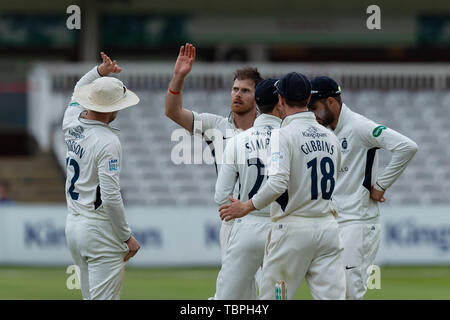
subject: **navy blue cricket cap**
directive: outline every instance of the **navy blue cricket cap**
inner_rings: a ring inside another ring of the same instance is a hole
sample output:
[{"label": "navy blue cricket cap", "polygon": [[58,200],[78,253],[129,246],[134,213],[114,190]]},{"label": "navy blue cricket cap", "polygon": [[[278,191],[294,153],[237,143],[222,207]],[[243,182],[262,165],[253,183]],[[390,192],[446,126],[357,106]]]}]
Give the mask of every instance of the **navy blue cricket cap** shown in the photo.
[{"label": "navy blue cricket cap", "polygon": [[275,87],[277,91],[280,95],[286,99],[293,101],[303,101],[309,98],[311,91],[311,84],[307,77],[302,74],[294,72],[291,72],[282,77],[280,80],[275,83]]},{"label": "navy blue cricket cap", "polygon": [[319,100],[329,97],[335,97],[341,95],[341,89],[337,82],[333,79],[329,77],[325,76],[315,77],[315,78],[311,79],[312,91],[312,95],[311,99],[309,103],[310,105],[314,103]]},{"label": "navy blue cricket cap", "polygon": [[274,85],[278,79],[274,79],[270,78],[265,80],[264,80],[257,85],[255,91],[255,100],[258,106],[274,105],[278,103],[278,94],[276,90]]}]

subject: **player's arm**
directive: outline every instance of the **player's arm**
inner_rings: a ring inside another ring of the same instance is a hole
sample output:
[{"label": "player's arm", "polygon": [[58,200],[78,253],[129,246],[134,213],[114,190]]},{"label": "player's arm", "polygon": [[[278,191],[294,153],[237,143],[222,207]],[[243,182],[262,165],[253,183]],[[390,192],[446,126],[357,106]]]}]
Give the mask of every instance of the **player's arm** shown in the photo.
[{"label": "player's arm", "polygon": [[237,148],[236,150],[237,142],[237,136],[236,136],[228,142],[224,151],[223,158],[223,162],[220,169],[216,183],[214,201],[220,206],[229,202],[228,197],[232,195],[236,182],[238,178],[238,168],[237,164],[235,160],[237,157]]},{"label": "player's arm", "polygon": [[[335,166],[336,180],[340,178],[339,177],[341,174],[341,153],[341,145],[339,142],[338,138],[336,137],[335,141],[336,141],[335,145],[337,149],[336,152],[336,162]],[[336,219],[339,215],[338,211],[333,201],[330,201],[329,203],[331,213]],[[332,133],[333,135],[335,134],[333,133]]]},{"label": "player's arm", "polygon": [[[275,130],[272,135],[272,150],[268,172],[268,179],[265,185],[253,196],[252,201],[256,209],[261,209],[267,206],[279,197],[287,190],[290,174],[290,166],[292,153],[290,145],[288,142],[288,138],[279,130]],[[278,141],[278,150],[273,146],[277,146],[276,141]]]},{"label": "player's arm", "polygon": [[360,124],[357,131],[364,145],[369,148],[375,147],[389,150],[392,154],[391,160],[383,171],[378,177],[371,191],[371,198],[384,203],[384,192],[395,182],[405,169],[410,161],[419,149],[416,143],[407,137],[394,130],[376,124],[371,121],[371,126]]},{"label": "player's arm", "polygon": [[219,209],[221,219],[227,221],[236,218],[242,217],[255,210],[260,210],[266,207],[278,198],[287,190],[290,172],[290,167],[291,151],[286,138],[277,130],[272,133],[272,146],[277,145],[274,141],[278,141],[279,149],[274,148],[272,151],[269,169],[269,177],[267,181],[264,185],[252,198],[245,202],[240,201],[229,197],[229,200],[233,203],[222,205]]},{"label": "player's arm", "polygon": [[185,78],[191,70],[195,59],[195,47],[187,42],[185,46],[181,46],[177,60],[174,69],[174,73],[169,85],[166,95],[165,104],[165,112],[166,116],[187,130],[192,134],[193,132],[193,124],[194,116],[192,112],[182,107],[182,92]]},{"label": "player's arm", "polygon": [[131,231],[126,219],[124,206],[120,190],[120,184],[119,180],[121,155],[120,144],[112,142],[104,145],[99,154],[98,159],[98,169],[100,189],[102,204],[109,216],[113,230],[120,240],[126,243],[129,250],[128,254],[124,258],[125,262],[135,255],[140,248],[139,242],[131,235]]},{"label": "player's arm", "polygon": [[125,211],[121,194],[119,177],[121,164],[120,147],[119,142],[109,141],[100,150],[98,157],[98,170],[100,189],[102,204],[110,218],[112,225],[114,231],[120,240],[124,242],[130,239],[131,235],[131,231],[125,216]]}]

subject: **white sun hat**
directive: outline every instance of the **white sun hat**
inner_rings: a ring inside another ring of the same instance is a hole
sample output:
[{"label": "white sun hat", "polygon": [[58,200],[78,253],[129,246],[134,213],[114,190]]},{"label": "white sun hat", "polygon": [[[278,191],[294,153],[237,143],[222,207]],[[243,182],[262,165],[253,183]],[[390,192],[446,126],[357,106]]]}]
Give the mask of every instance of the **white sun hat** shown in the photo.
[{"label": "white sun hat", "polygon": [[139,100],[138,96],[133,92],[127,89],[119,79],[111,77],[102,77],[89,84],[81,86],[74,92],[74,98],[80,105],[89,110],[104,113],[118,111],[137,104]]}]

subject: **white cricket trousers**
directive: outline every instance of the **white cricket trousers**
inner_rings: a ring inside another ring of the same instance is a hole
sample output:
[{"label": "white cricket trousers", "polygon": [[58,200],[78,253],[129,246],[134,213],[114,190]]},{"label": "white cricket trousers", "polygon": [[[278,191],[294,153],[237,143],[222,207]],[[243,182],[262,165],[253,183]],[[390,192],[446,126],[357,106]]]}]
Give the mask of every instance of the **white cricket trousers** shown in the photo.
[{"label": "white cricket trousers", "polygon": [[230,233],[225,254],[222,260],[222,267],[217,277],[215,300],[254,300],[258,299],[257,290],[259,286],[256,282],[255,274],[262,265],[264,256],[264,250],[267,237],[272,225],[271,219],[267,217],[252,215],[248,215],[240,219],[236,219]]},{"label": "white cricket trousers", "polygon": [[222,262],[226,252],[229,236],[234,223],[234,219],[230,221],[228,221],[222,220],[221,227],[219,233],[219,238],[221,254],[221,261],[222,259]]},{"label": "white cricket trousers", "polygon": [[346,298],[350,300],[359,300],[363,298],[367,290],[367,282],[370,275],[369,267],[374,263],[381,239],[381,229],[379,223],[355,223],[345,224],[339,224],[340,235],[343,247],[343,262],[345,269],[347,288]]},{"label": "white cricket trousers", "polygon": [[284,280],[287,287],[287,299],[293,299],[303,279],[305,277],[314,299],[345,299],[346,286],[344,269],[341,256],[342,248],[339,237],[338,226],[334,217],[331,215],[326,217],[319,217],[311,218],[307,217],[289,216],[281,219],[274,223],[267,239],[262,272],[260,299],[267,300],[275,300],[275,285],[278,280]]},{"label": "white cricket trousers", "polygon": [[88,300],[119,300],[121,291],[125,265],[124,258],[129,251],[127,244],[120,241],[113,231],[110,221],[88,219],[82,216],[69,213],[67,217],[65,233],[68,246],[75,263],[80,269],[80,282],[83,299]]},{"label": "white cricket trousers", "polygon": [[[223,265],[223,262],[225,255],[230,235],[230,233],[234,224],[234,219],[230,221],[228,221],[222,220],[221,227],[219,233],[219,242],[221,254],[221,262]],[[209,300],[215,300],[217,296],[217,292],[216,294],[215,292],[214,297],[209,298]],[[216,288],[217,286],[217,281],[216,283]]]}]

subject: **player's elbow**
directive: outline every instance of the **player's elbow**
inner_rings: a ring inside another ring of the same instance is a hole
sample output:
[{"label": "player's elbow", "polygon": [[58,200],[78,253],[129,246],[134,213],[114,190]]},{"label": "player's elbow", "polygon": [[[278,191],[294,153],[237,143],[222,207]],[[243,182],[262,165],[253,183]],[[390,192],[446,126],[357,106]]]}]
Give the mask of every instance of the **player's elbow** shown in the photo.
[{"label": "player's elbow", "polygon": [[415,142],[411,141],[408,147],[408,150],[411,155],[412,158],[416,153],[417,153],[419,149],[417,144]]},{"label": "player's elbow", "polygon": [[419,149],[417,144],[414,142],[413,141],[412,150],[414,153],[414,154],[418,152]]},{"label": "player's elbow", "polygon": [[282,194],[287,190],[288,186],[288,182],[289,176],[285,174],[283,175],[279,175],[269,176],[269,178],[267,182],[268,186],[275,192],[281,195]]},{"label": "player's elbow", "polygon": [[116,192],[101,192],[101,196],[102,202],[104,205],[105,206],[115,206],[121,203],[122,203],[122,197],[120,191]]},{"label": "player's elbow", "polygon": [[221,194],[217,193],[214,196],[214,200],[217,205],[220,206],[228,202],[228,198],[225,196]]},{"label": "player's elbow", "polygon": [[173,113],[175,112],[171,109],[173,108],[171,108],[166,105],[165,109],[165,113],[166,117],[167,117],[172,120],[175,121],[175,114],[177,113]]},{"label": "player's elbow", "polygon": [[185,125],[183,121],[182,112],[182,111],[178,109],[168,108],[166,106],[165,114],[168,118],[176,123],[182,127],[187,128],[185,129],[189,130]]},{"label": "player's elbow", "polygon": [[182,111],[182,106],[175,103],[166,101],[165,106],[165,116],[176,122],[180,118]]}]

